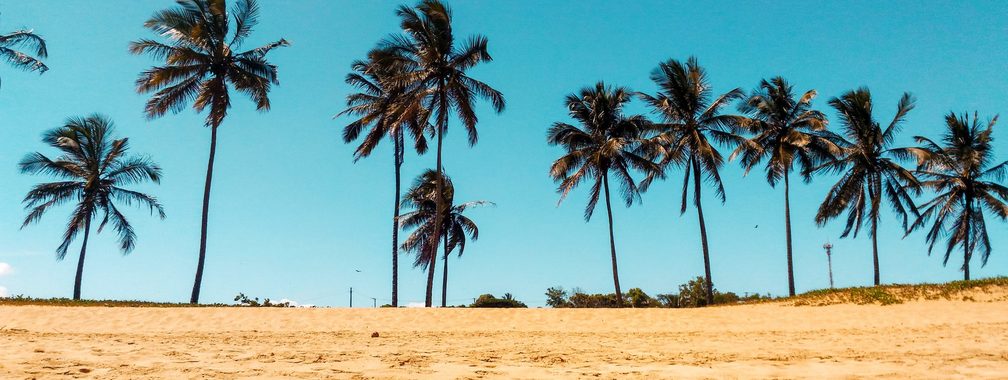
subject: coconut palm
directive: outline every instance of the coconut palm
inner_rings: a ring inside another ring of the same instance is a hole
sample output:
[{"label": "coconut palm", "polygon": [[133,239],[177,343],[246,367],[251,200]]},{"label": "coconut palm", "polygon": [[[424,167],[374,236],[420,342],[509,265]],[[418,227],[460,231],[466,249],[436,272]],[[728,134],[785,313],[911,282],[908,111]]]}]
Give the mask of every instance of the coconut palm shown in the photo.
[{"label": "coconut palm", "polygon": [[[42,74],[49,69],[42,60],[47,58],[47,50],[45,40],[31,30],[19,30],[14,32],[8,33],[0,36],[0,58],[4,59],[9,64],[15,68],[27,71],[36,71]],[[21,52],[20,49],[27,49],[29,53]]]},{"label": "coconut palm", "polygon": [[[443,241],[443,260],[442,307],[446,306],[446,295],[448,272],[448,257],[457,247],[459,258],[464,252],[467,236],[474,241],[478,239],[478,228],[474,221],[463,214],[470,208],[494,204],[487,201],[473,201],[450,206],[440,218],[436,217],[438,198],[436,194],[440,175],[434,170],[427,170],[416,179],[413,185],[407,192],[403,200],[403,206],[414,210],[400,216],[401,227],[414,229],[401,246],[404,251],[416,253],[414,266],[424,269],[428,269],[436,265],[436,250],[430,244],[431,236],[436,230],[441,232],[439,239]],[[443,180],[443,198],[451,205],[454,200],[454,187],[450,178],[445,176]],[[434,220],[441,220],[441,228],[435,229]]]},{"label": "coconut palm", "polygon": [[70,245],[79,233],[83,232],[83,239],[75,277],[73,299],[80,300],[81,286],[84,261],[92,223],[95,217],[101,217],[97,230],[99,234],[109,223],[117,234],[122,254],[129,254],[135,246],[136,235],[132,227],[119,208],[124,204],[148,207],[152,214],[156,212],[161,218],[165,217],[164,210],[155,197],[123,187],[149,181],[158,183],[161,177],[161,169],[148,158],[128,154],[129,146],[127,138],[114,139],[112,121],[100,115],[92,115],[85,118],[69,118],[64,126],[47,131],[43,136],[43,142],[61,152],[60,156],[52,159],[42,153],[30,153],[19,163],[20,171],[26,174],[40,174],[55,177],[61,181],[38,184],[24,198],[25,210],[30,210],[23,223],[22,228],[38,221],[49,209],[76,201],[62,241],[56,251],[57,260],[63,260]]},{"label": "coconut palm", "polygon": [[[738,127],[744,120],[742,116],[721,114],[722,109],[745,95],[741,89],[736,88],[715,98],[705,71],[692,56],[685,62],[672,59],[662,63],[649,76],[660,88],[656,95],[638,94],[663,121],[655,126],[659,133],[651,140],[662,147],[660,164],[666,169],[671,166],[680,166],[685,173],[682,191],[681,214],[686,213],[690,179],[693,179],[693,197],[698,216],[707,290],[708,305],[713,303],[713,288],[706,228],[701,199],[701,183],[704,179],[715,188],[715,194],[723,204],[725,200],[725,192],[719,172],[724,164],[724,158],[712,143],[737,145],[744,139],[736,134]],[[649,178],[644,184],[645,190],[650,182]]]},{"label": "coconut palm", "polygon": [[1008,161],[993,164],[992,128],[997,120],[996,116],[987,123],[981,123],[976,112],[971,120],[967,113],[960,116],[950,113],[946,118],[947,129],[941,140],[941,144],[921,136],[915,138],[923,146],[912,151],[920,164],[916,173],[923,187],[933,190],[937,195],[931,200],[920,205],[921,214],[912,225],[911,230],[921,227],[933,219],[933,223],[926,236],[930,253],[939,239],[944,238],[947,243],[943,261],[946,265],[954,249],[958,246],[962,248],[964,280],[970,280],[970,262],[974,254],[979,250],[982,265],[986,265],[991,249],[986,223],[985,210],[1004,221],[1008,216],[1008,187],[998,184],[1004,177]]},{"label": "coconut palm", "polygon": [[841,148],[840,157],[819,166],[816,170],[837,173],[842,177],[828,192],[815,217],[817,224],[821,227],[847,210],[848,216],[841,237],[847,237],[851,232],[855,238],[863,225],[868,225],[873,247],[874,285],[880,285],[877,232],[883,197],[898,216],[902,218],[904,230],[908,228],[910,214],[919,215],[910,193],[919,192],[919,184],[913,173],[902,166],[899,161],[908,157],[910,153],[906,148],[891,148],[892,144],[902,127],[906,114],[914,108],[914,98],[908,93],[904,93],[897,106],[896,114],[884,130],[874,118],[871,92],[866,88],[860,88],[845,93],[828,101],[840,117],[842,132],[836,136],[836,141]]},{"label": "coconut palm", "polygon": [[344,142],[348,143],[360,139],[365,128],[370,128],[354,153],[354,161],[367,157],[386,135],[393,141],[395,188],[395,195],[392,238],[392,293],[391,306],[398,307],[398,219],[400,212],[401,167],[404,160],[404,129],[410,132],[416,151],[421,154],[427,151],[427,144],[423,128],[427,126],[427,112],[415,98],[407,95],[404,88],[395,86],[394,78],[402,74],[401,60],[395,58],[394,52],[386,50],[374,50],[368,54],[368,61],[355,61],[352,65],[353,72],[346,76],[345,82],[362,91],[347,96],[347,108],[338,115],[352,115],[359,117],[344,128],[343,135]]},{"label": "coconut palm", "polygon": [[561,122],[554,123],[547,133],[548,144],[563,147],[566,153],[552,164],[550,175],[559,185],[560,203],[566,198],[570,191],[586,180],[593,183],[584,215],[586,221],[590,220],[600,196],[604,196],[608,218],[610,249],[615,291],[618,304],[623,304],[619,280],[610,195],[610,172],[620,188],[622,199],[627,207],[640,198],[640,190],[631,173],[634,169],[641,171],[647,176],[661,176],[659,166],[638,154],[649,122],[640,115],[626,116],[623,111],[626,104],[631,100],[632,92],[624,87],[610,87],[599,81],[594,87],[585,87],[577,94],[568,95],[565,100],[570,116],[579,123],[581,127]]},{"label": "coconut palm", "polygon": [[[156,66],[140,74],[136,82],[136,91],[141,94],[154,93],[146,104],[145,113],[148,119],[160,117],[170,111],[177,113],[185,109],[190,102],[197,113],[210,108],[204,124],[211,129],[209,154],[203,199],[199,257],[190,303],[198,303],[205,261],[209,204],[218,129],[226,116],[231,103],[229,86],[251,98],[259,111],[267,111],[270,107],[269,92],[272,86],[277,84],[277,67],[266,60],[266,55],[275,48],[289,45],[284,38],[250,50],[236,52],[258,22],[259,8],[255,0],[237,0],[231,11],[227,13],[225,0],[178,0],[178,7],[157,11],[143,26],[166,39],[164,43],[144,38],[130,43],[129,49],[132,54],[147,54],[166,63],[162,66]],[[229,17],[234,17],[233,33]]]},{"label": "coconut palm", "polygon": [[[411,62],[411,69],[398,80],[433,113],[436,139],[436,171],[443,174],[442,157],[443,138],[448,128],[449,117],[454,114],[466,129],[470,146],[477,142],[477,116],[474,109],[477,98],[489,100],[494,110],[500,114],[506,105],[502,94],[485,83],[469,76],[466,72],[475,66],[492,60],[487,48],[488,38],[479,35],[473,36],[461,45],[456,44],[452,26],[452,14],[449,8],[438,0],[423,0],[415,7],[400,6],[397,11],[405,35],[392,36],[383,43],[383,48],[394,50]],[[430,270],[425,303],[428,307],[432,305],[434,271]],[[439,243],[436,237],[441,236],[439,232],[431,235],[435,252]],[[449,205],[443,200],[437,204],[440,209],[445,209]],[[436,224],[433,228],[438,229],[442,226]]]},{"label": "coconut palm", "polygon": [[817,94],[815,90],[806,91],[800,98],[796,98],[791,85],[783,77],[776,77],[769,80],[762,80],[759,86],[740,107],[740,111],[750,116],[744,128],[754,136],[740,144],[730,158],[741,157],[740,161],[747,174],[764,160],[767,181],[773,187],[783,180],[784,190],[784,211],[787,269],[789,295],[795,295],[789,191],[789,177],[795,163],[799,165],[805,181],[811,181],[811,170],[838,154],[838,148],[827,136],[827,120],[825,114],[811,108],[811,102]]}]

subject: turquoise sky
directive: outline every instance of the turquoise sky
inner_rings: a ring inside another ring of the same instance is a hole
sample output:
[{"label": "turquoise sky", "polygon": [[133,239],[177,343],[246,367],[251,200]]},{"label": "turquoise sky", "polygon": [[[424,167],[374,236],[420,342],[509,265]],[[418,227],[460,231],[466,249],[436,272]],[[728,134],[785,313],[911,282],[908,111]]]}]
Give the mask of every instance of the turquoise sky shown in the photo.
[{"label": "turquoise sky", "polygon": [[[456,183],[457,200],[493,200],[498,207],[471,211],[480,228],[480,239],[450,266],[449,304],[467,303],[480,294],[509,292],[531,305],[543,305],[545,288],[556,285],[594,292],[613,291],[604,209],[588,224],[581,219],[587,188],[577,190],[560,207],[547,167],[562,152],[545,144],[545,131],[553,121],[568,121],[562,97],[599,80],[653,93],[648,74],[661,60],[698,56],[718,93],[737,87],[752,89],[761,78],[782,74],[801,90],[817,88],[816,106],[834,118],[825,101],[847,90],[866,85],[873,91],[879,120],[889,120],[903,91],[913,92],[919,100],[898,143],[910,145],[913,134],[937,136],[948,111],[979,111],[985,118],[1008,109],[1008,3],[995,1],[943,2],[715,2],[706,4],[590,1],[452,1],[458,36],[480,33],[488,37],[494,61],[471,72],[503,92],[509,104],[501,116],[480,105],[480,143],[469,149],[457,124],[451,125],[445,151],[445,167]],[[281,85],[271,93],[273,111],[257,114],[248,100],[238,97],[221,129],[211,209],[208,255],[201,302],[229,302],[238,293],[311,304],[345,306],[352,285],[357,306],[389,302],[392,158],[386,147],[354,165],[351,145],[342,144],[339,132],[349,119],[333,119],[351,89],[342,82],[352,60],[359,58],[381,38],[397,30],[396,1],[263,1],[261,23],[248,41],[249,47],[283,37],[293,44],[269,55],[279,67]],[[165,170],[161,186],[142,186],[162,199],[169,216],[163,222],[137,209],[129,214],[140,238],[135,252],[123,258],[109,232],[92,236],[83,281],[84,298],[186,301],[191,289],[198,249],[200,210],[209,132],[191,110],[147,122],[142,116],[144,97],[133,92],[133,80],[154,61],[127,53],[128,41],[152,36],[141,24],[156,10],[174,5],[169,1],[1,0],[0,31],[29,26],[48,40],[51,71],[41,76],[0,67],[0,292],[40,297],[71,296],[77,244],[64,262],[53,259],[70,208],[54,210],[38,224],[19,231],[24,214],[19,199],[40,178],[17,174],[16,163],[27,152],[45,149],[39,135],[71,116],[100,112],[111,117],[137,153],[150,154]],[[705,204],[715,287],[736,292],[786,293],[782,189],[771,189],[760,174],[744,178],[736,162],[724,170],[728,201],[721,207],[708,192]],[[614,209],[622,288],[640,287],[650,294],[667,292],[703,272],[695,210],[678,215],[679,173],[671,173],[669,182],[654,185],[640,206]],[[833,264],[837,286],[870,285],[872,278],[870,238],[840,239],[841,222],[818,229],[811,218],[834,178],[820,177],[810,184],[792,186],[797,289],[805,291],[828,286],[823,242],[835,244]],[[891,212],[883,214],[880,239],[882,281],[890,284],[961,279],[958,258],[943,268],[940,255],[928,256],[920,233],[904,238]],[[975,264],[974,277],[1008,275],[1006,223],[989,223],[994,251],[986,268]],[[405,265],[400,272],[400,303],[423,302],[424,274]],[[434,164],[434,155],[407,155],[405,182]],[[997,157],[1008,159],[1008,134],[995,131]],[[637,101],[631,110],[646,112]]]}]

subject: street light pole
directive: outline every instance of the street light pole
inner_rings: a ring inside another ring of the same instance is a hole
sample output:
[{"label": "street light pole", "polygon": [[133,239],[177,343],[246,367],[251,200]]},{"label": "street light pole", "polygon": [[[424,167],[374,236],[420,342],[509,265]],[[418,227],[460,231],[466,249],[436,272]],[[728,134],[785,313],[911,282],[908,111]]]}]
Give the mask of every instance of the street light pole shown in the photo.
[{"label": "street light pole", "polygon": [[834,283],[832,274],[831,255],[831,250],[833,246],[831,243],[827,242],[823,246],[827,255],[829,275],[830,287],[832,290],[834,287]]}]

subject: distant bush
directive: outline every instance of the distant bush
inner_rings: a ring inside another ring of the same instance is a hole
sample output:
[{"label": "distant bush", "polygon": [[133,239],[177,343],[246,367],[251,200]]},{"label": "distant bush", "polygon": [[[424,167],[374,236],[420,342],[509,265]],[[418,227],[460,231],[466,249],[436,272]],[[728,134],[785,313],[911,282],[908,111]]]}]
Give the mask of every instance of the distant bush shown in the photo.
[{"label": "distant bush", "polygon": [[490,294],[484,294],[478,297],[469,307],[478,308],[527,308],[527,305],[514,299],[510,293],[506,293],[503,298],[497,298]]}]

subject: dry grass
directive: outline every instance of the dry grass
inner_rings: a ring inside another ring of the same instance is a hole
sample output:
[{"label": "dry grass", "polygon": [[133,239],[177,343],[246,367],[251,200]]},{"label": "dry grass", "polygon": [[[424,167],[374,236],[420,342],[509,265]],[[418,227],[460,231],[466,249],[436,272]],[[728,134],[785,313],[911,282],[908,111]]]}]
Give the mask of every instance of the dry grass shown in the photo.
[{"label": "dry grass", "polygon": [[918,284],[914,285],[898,284],[869,287],[859,287],[817,290],[778,300],[796,306],[821,306],[839,304],[855,304],[862,305],[867,304],[890,305],[913,301],[940,300],[974,301],[983,302],[1008,301],[1008,293],[999,290],[1008,289],[1008,277],[998,277],[993,278],[965,281],[959,281],[937,284]]}]

